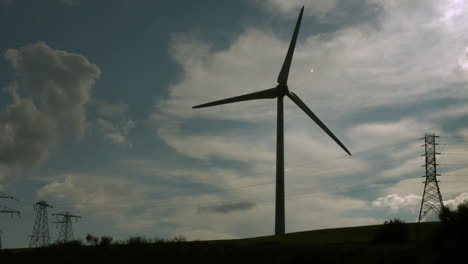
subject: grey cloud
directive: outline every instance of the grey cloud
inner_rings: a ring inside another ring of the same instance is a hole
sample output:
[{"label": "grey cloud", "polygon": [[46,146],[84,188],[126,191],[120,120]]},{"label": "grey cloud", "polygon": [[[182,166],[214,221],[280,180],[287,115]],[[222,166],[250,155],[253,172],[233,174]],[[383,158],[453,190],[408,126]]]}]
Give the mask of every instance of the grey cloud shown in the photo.
[{"label": "grey cloud", "polygon": [[69,131],[74,132],[79,137],[83,136],[86,126],[85,104],[89,101],[91,87],[100,74],[100,69],[81,55],[51,48],[43,42],[34,43],[17,49],[10,49],[5,52],[5,57],[12,65],[18,77],[18,81],[14,82],[4,89],[12,98],[13,102],[0,111],[0,164],[5,166],[27,164],[39,164],[47,159],[50,150],[63,134]]},{"label": "grey cloud", "polygon": [[99,117],[93,122],[92,121],[92,125],[96,130],[96,131],[106,139],[118,144],[127,144],[127,137],[133,127],[134,129],[135,124],[133,121],[127,118],[126,113],[128,105],[121,103],[109,103],[102,99],[94,99],[93,103],[96,108],[96,112]]},{"label": "grey cloud", "polygon": [[339,26],[347,27],[353,25],[365,23],[374,26],[378,26],[380,17],[381,17],[383,11],[382,6],[374,2],[367,0],[337,0],[335,6],[318,18],[320,22],[330,24],[341,25]]},{"label": "grey cloud", "polygon": [[230,213],[236,211],[243,211],[248,210],[253,208],[256,204],[252,202],[239,202],[235,203],[231,203],[213,206],[209,206],[199,207],[198,212],[199,213],[224,213],[222,214]]},{"label": "grey cloud", "polygon": [[39,103],[40,111],[47,115],[51,116],[61,124],[70,123],[78,135],[83,135],[85,127],[85,112],[84,105],[88,102],[90,95],[90,90],[95,81],[100,75],[100,70],[96,65],[92,64],[84,57],[78,54],[52,49],[43,42],[38,43],[25,46],[18,49],[10,49],[6,51],[5,58],[11,62],[21,80],[21,89],[25,91],[26,95],[31,97]]},{"label": "grey cloud", "polygon": [[93,102],[96,107],[97,114],[104,117],[120,116],[124,114],[128,108],[128,105],[123,103],[119,103],[115,104],[104,101],[106,100],[98,99],[94,99]]},{"label": "grey cloud", "polygon": [[14,101],[4,110],[0,112],[0,164],[10,164],[21,163],[38,164],[47,158],[49,148],[55,141],[59,134],[56,125],[57,125],[52,118],[39,111],[31,98],[19,98],[18,95],[14,95]]},{"label": "grey cloud", "polygon": [[266,1],[255,1],[258,5],[272,13],[285,13],[289,16],[295,17],[293,16],[298,13],[300,7],[304,5],[306,9],[304,15],[307,16],[311,16],[321,23],[337,25],[345,27],[363,23],[377,25],[381,16],[382,16],[383,8],[381,4],[377,1],[365,0],[292,0],[288,1],[278,0],[268,0]]},{"label": "grey cloud", "polygon": [[115,143],[122,144],[128,143],[126,138],[130,131],[135,125],[133,121],[131,120],[122,119],[120,122],[113,122],[100,118],[99,118],[93,123],[96,125],[97,131],[107,139]]}]

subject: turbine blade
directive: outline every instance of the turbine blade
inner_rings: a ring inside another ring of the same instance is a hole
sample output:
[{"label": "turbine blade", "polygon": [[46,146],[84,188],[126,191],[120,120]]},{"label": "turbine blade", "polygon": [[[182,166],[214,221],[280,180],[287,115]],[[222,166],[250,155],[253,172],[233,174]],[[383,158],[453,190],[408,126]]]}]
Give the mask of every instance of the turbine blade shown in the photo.
[{"label": "turbine blade", "polygon": [[200,108],[231,103],[245,101],[252,100],[265,99],[269,99],[276,98],[278,93],[277,87],[265,90],[261,91],[247,94],[239,96],[229,98],[215,101],[195,106],[191,107],[194,108]]},{"label": "turbine blade", "polygon": [[290,44],[289,48],[277,80],[278,84],[287,84],[291,63],[293,56],[297,38],[300,27],[301,22],[304,9],[304,6],[303,6],[298,17],[297,21],[292,38]]},{"label": "turbine blade", "polygon": [[341,142],[325,125],[305,104],[297,95],[291,92],[286,95],[313,120],[334,140],[343,150],[351,156],[351,154],[347,148]]}]

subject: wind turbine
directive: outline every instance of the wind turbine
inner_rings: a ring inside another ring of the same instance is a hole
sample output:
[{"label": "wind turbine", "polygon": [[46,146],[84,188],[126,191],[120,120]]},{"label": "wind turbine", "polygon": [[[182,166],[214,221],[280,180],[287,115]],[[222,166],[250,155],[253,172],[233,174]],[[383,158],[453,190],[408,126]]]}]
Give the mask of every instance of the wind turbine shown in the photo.
[{"label": "wind turbine", "polygon": [[295,93],[289,91],[287,84],[288,77],[292,59],[300,26],[304,9],[303,6],[298,17],[292,38],[289,47],[288,51],[277,80],[278,85],[274,88],[220,100],[195,106],[192,108],[201,108],[225,104],[251,100],[266,99],[272,99],[277,98],[277,118],[276,173],[276,192],[275,215],[275,235],[285,234],[285,214],[284,181],[284,145],[283,110],[283,97],[287,96],[327,133],[347,154],[352,155],[348,150],[340,141],[323,123],[306,105]]}]

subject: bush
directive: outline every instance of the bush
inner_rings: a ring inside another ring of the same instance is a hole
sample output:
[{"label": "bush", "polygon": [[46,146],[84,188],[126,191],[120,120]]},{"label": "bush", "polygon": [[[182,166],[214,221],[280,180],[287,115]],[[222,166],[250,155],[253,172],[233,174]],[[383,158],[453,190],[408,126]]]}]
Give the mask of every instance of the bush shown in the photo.
[{"label": "bush", "polygon": [[109,246],[112,244],[113,238],[109,236],[102,236],[100,240],[100,241],[99,245],[102,246],[108,247]]},{"label": "bush", "polygon": [[468,201],[458,205],[456,210],[452,210],[448,207],[444,207],[439,214],[439,218],[442,224],[441,234],[445,241],[447,241],[449,244],[460,245],[460,243],[464,244],[467,236],[468,236]]},{"label": "bush", "polygon": [[127,240],[127,244],[132,245],[138,245],[151,243],[152,242],[144,237],[134,236],[136,237],[131,237]]},{"label": "bush", "polygon": [[391,220],[385,221],[381,228],[377,233],[374,239],[374,242],[380,244],[400,244],[408,242],[408,227],[402,220],[398,219]]},{"label": "bush", "polygon": [[168,242],[175,242],[179,243],[182,242],[186,242],[187,240],[184,236],[180,235],[178,236],[176,236],[172,239],[173,240]]},{"label": "bush", "polygon": [[58,242],[58,241],[50,245],[49,247],[60,248],[74,248],[81,247],[82,245],[82,241],[80,240],[73,240],[71,241],[64,242],[62,241]]},{"label": "bush", "polygon": [[90,234],[87,234],[86,239],[86,243],[89,245],[98,245],[99,241],[99,238]]}]

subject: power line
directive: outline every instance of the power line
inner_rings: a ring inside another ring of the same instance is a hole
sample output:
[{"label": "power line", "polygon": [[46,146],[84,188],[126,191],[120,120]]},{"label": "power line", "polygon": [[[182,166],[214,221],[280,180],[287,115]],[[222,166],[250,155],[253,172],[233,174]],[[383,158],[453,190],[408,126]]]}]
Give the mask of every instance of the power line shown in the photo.
[{"label": "power line", "polygon": [[[16,214],[20,217],[20,211],[1,205],[0,206],[0,213],[8,213],[12,216]],[[13,196],[0,192],[0,198],[3,199],[11,199],[16,200]],[[2,236],[2,231],[0,229],[0,250],[2,247],[2,241],[1,234]]]}]

